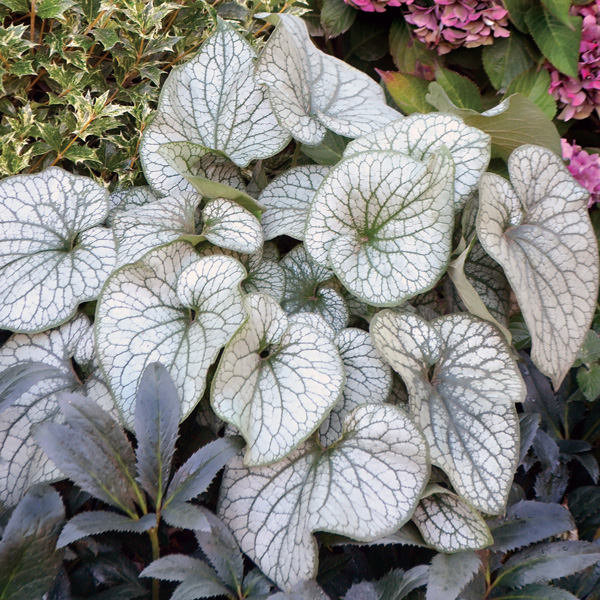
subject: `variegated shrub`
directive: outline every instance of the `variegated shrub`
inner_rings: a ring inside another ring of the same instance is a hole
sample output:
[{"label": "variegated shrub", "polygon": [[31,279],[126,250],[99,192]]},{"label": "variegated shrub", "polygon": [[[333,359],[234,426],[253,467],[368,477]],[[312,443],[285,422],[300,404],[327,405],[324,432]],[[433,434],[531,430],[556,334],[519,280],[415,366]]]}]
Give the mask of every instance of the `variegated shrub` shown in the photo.
[{"label": "variegated shrub", "polygon": [[[194,59],[174,70],[165,83],[154,119],[142,136],[140,153],[148,186],[108,194],[95,183],[54,168],[39,174],[12,177],[0,183],[0,326],[15,333],[0,349],[0,367],[9,381],[0,402],[0,501],[15,505],[33,483],[55,481],[62,476],[34,440],[34,432],[67,431],[36,427],[42,421],[61,421],[59,393],[78,391],[101,404],[137,435],[135,405],[144,373],[151,363],[162,362],[176,386],[183,421],[206,396],[215,415],[245,439],[246,447],[226,466],[217,510],[243,551],[280,588],[288,590],[317,575],[317,531],[368,543],[395,535],[404,526],[419,528],[422,544],[448,554],[487,547],[493,539],[483,516],[503,514],[519,457],[518,406],[526,392],[508,330],[509,310],[521,311],[532,338],[532,360],[558,389],[581,349],[593,315],[598,288],[598,248],[586,209],[586,195],[550,148],[519,144],[507,160],[508,178],[488,171],[494,137],[469,124],[447,98],[444,112],[404,116],[387,105],[383,91],[373,79],[315,47],[301,18],[285,14],[268,17],[277,26],[260,52],[231,25],[221,19]],[[317,164],[325,136],[333,136],[344,148],[336,164]],[[28,360],[47,365],[25,391],[19,383],[29,372],[17,367]],[[510,101],[479,119],[501,124]]]}]

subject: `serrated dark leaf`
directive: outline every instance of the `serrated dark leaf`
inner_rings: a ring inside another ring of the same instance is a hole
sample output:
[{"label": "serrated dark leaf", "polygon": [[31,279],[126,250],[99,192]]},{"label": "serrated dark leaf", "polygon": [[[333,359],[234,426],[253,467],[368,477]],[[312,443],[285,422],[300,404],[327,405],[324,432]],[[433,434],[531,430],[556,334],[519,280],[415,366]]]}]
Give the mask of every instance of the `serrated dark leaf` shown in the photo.
[{"label": "serrated dark leaf", "polygon": [[164,508],[161,514],[163,518],[170,526],[198,531],[204,531],[208,529],[209,525],[207,515],[210,511],[202,506],[193,505],[187,502],[183,502],[173,501]]},{"label": "serrated dark leaf", "polygon": [[177,439],[180,416],[180,401],[177,391],[167,369],[161,363],[152,363],[146,367],[139,385],[136,400],[134,428],[138,444],[136,451],[136,465],[139,482],[157,505],[161,502],[168,483]]},{"label": "serrated dark leaf", "polygon": [[135,520],[127,516],[112,512],[106,511],[88,511],[74,516],[64,527],[58,540],[57,547],[61,548],[81,538],[110,531],[141,533],[147,531],[156,525],[156,516],[153,512],[145,515],[139,519]]},{"label": "serrated dark leaf", "polygon": [[60,378],[64,378],[64,373],[58,368],[42,362],[23,362],[3,370],[0,374],[0,413],[8,408],[24,393],[37,383],[45,379]]},{"label": "serrated dark leaf", "polygon": [[244,568],[242,555],[231,531],[221,520],[210,512],[206,511],[206,517],[209,527],[208,531],[196,531],[195,533],[198,544],[201,550],[224,583],[233,589],[241,588]]},{"label": "serrated dark leaf", "polygon": [[534,488],[537,497],[540,501],[547,502],[561,502],[569,482],[569,469],[567,465],[559,462],[554,468],[548,468],[541,471],[536,477]]},{"label": "serrated dark leaf", "polygon": [[14,510],[6,527],[0,545],[0,600],[39,600],[50,590],[61,565],[64,552],[56,549],[56,543],[64,518],[64,510],[61,498],[55,490],[46,485],[39,485],[31,488]]},{"label": "serrated dark leaf", "polygon": [[162,580],[183,582],[176,589],[171,599],[175,598],[181,600],[192,600],[230,594],[230,590],[222,584],[217,574],[209,565],[202,561],[185,555],[177,554],[172,554],[154,561],[140,573],[140,577],[151,577]]},{"label": "serrated dark leaf", "polygon": [[490,523],[490,528],[494,539],[494,543],[491,549],[497,551],[505,552],[535,543],[571,530],[575,528],[575,522],[568,509],[559,504],[530,501],[522,501],[509,507],[507,515],[496,524]]},{"label": "serrated dark leaf", "polygon": [[430,567],[426,565],[419,565],[408,570],[396,569],[388,572],[380,579],[374,582],[375,589],[378,595],[378,600],[402,600],[415,589],[428,584],[428,575]]},{"label": "serrated dark leaf", "polygon": [[534,546],[512,556],[501,568],[496,579],[497,585],[504,587],[519,587],[530,584],[543,583],[579,572],[593,565],[600,563],[600,547],[591,543],[580,541],[567,541],[565,542],[551,542]]},{"label": "serrated dark leaf", "polygon": [[568,502],[570,510],[575,520],[580,538],[584,540],[591,541],[598,538],[600,531],[600,487],[592,486],[584,486],[576,489],[568,495]]},{"label": "serrated dark leaf", "polygon": [[298,584],[291,590],[288,592],[280,592],[269,597],[269,600],[329,600],[329,599],[320,586],[314,581],[305,581]]},{"label": "serrated dark leaf", "polygon": [[176,472],[168,488],[168,493],[165,505],[176,499],[180,503],[193,499],[206,490],[215,476],[244,445],[243,439],[237,436],[218,439],[206,445],[192,455]]},{"label": "serrated dark leaf", "polygon": [[74,394],[63,394],[59,402],[68,425],[46,422],[35,428],[34,436],[39,445],[61,471],[76,483],[79,487],[100,499],[126,512],[133,513],[136,499],[134,474],[134,456],[133,451],[127,439],[117,423],[90,399]]},{"label": "serrated dark leaf", "polygon": [[539,414],[533,413],[528,413],[519,415],[520,423],[520,444],[519,465],[521,465],[536,436],[540,424],[541,418]]},{"label": "serrated dark leaf", "polygon": [[428,574],[428,580],[426,596],[426,600],[455,600],[458,596],[463,588],[472,580],[481,565],[481,561],[477,553],[473,552],[462,552],[452,555],[438,554],[432,559]]}]

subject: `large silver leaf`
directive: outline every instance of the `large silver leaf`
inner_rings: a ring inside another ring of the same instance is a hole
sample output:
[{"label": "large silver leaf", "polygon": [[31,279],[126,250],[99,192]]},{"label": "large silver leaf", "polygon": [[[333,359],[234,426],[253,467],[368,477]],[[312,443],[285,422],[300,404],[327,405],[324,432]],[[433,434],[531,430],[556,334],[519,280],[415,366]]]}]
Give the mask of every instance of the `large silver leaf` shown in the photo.
[{"label": "large silver leaf", "polygon": [[270,103],[279,121],[300,142],[310,145],[318,145],[323,139],[327,129],[343,136],[354,138],[374,131],[391,121],[399,119],[402,115],[386,104],[383,89],[367,75],[340,60],[317,49],[310,39],[305,22],[298,17],[288,14],[271,15],[270,20],[278,21],[277,27],[271,35],[258,60],[256,67],[256,79],[267,86]]},{"label": "large silver leaf", "polygon": [[270,240],[279,235],[288,235],[299,240],[304,240],[304,231],[309,208],[317,189],[330,170],[330,166],[312,165],[306,165],[290,169],[269,183],[259,196],[259,200],[267,209],[261,219],[266,239]]},{"label": "large silver leaf", "polygon": [[318,264],[332,268],[349,292],[367,303],[377,306],[394,306],[413,296],[430,289],[442,275],[449,261],[453,220],[454,169],[448,152],[443,150],[429,158],[428,165],[397,152],[372,151],[353,155],[339,163],[323,181],[310,208],[305,234],[305,244],[308,252]]},{"label": "large silver leaf", "polygon": [[574,180],[558,156],[545,148],[534,146],[522,146],[512,153],[508,162],[511,183],[494,174],[486,174],[482,177],[477,225],[478,236],[485,250],[502,266],[515,293],[532,338],[532,359],[541,371],[550,377],[557,390],[575,360],[591,323],[598,293],[598,248],[586,206],[589,193]]},{"label": "large silver leaf", "polygon": [[[348,414],[361,404],[385,402],[389,396],[392,386],[392,375],[390,367],[382,360],[368,333],[362,330],[354,328],[348,328],[342,330],[334,339],[342,358],[346,379],[342,396],[329,415],[320,427],[319,436],[321,444],[327,446],[338,440],[342,433],[342,424]],[[319,331],[325,330],[320,326]]]},{"label": "large silver leaf", "polygon": [[247,295],[244,304],[249,318],[227,345],[213,380],[211,392],[211,403],[218,416],[238,428],[248,444],[243,464],[250,466],[263,465],[282,459],[310,436],[319,426],[340,397],[344,383],[344,368],[336,346],[329,338],[311,327],[288,322],[285,313],[271,296],[264,294]]},{"label": "large silver leaf", "polygon": [[436,488],[429,494],[424,494],[411,519],[418,527],[425,541],[440,552],[449,553],[483,549],[493,543],[492,535],[486,523],[479,513],[460,497],[439,486],[431,486]]},{"label": "large silver leaf", "polygon": [[362,152],[377,150],[391,150],[403,153],[417,160],[426,162],[433,153],[444,147],[451,153],[455,168],[455,191],[454,202],[457,213],[463,207],[467,199],[477,187],[481,176],[486,169],[490,160],[491,148],[490,136],[477,129],[467,126],[458,116],[436,113],[411,115],[399,121],[394,122],[375,132],[351,142],[343,153],[345,157]]},{"label": "large silver leaf", "polygon": [[285,459],[270,466],[248,469],[243,466],[241,456],[230,462],[224,473],[218,512],[231,529],[242,550],[279,586],[289,591],[296,583],[316,576],[318,549],[311,532],[325,531],[351,537],[360,541],[372,541],[396,531],[410,518],[429,476],[428,449],[421,433],[402,409],[383,404],[367,404],[359,407],[345,419],[342,440],[324,449],[309,441]]},{"label": "large silver leaf", "polygon": [[[254,80],[253,73],[256,53],[247,41],[229,25],[219,19],[216,30],[203,45],[199,53],[184,65],[172,71],[162,90],[156,116],[143,135],[140,151],[140,155],[149,183],[155,188],[167,194],[176,187],[183,189],[188,185],[178,173],[159,152],[161,145],[174,142],[186,142],[199,146],[196,156],[202,161],[207,149],[227,157],[239,166],[246,166],[251,160],[273,156],[289,142],[289,134],[279,126],[264,92]],[[192,158],[183,153],[183,160]],[[201,165],[200,170],[207,170],[206,165]]]},{"label": "large silver leaf", "polygon": [[[60,392],[71,392],[76,390],[94,398],[106,411],[113,411],[113,404],[105,386],[94,370],[84,385],[78,378],[71,359],[76,357],[79,365],[88,368],[85,359],[79,354],[83,345],[88,345],[92,328],[87,318],[79,316],[56,329],[38,334],[14,334],[0,349],[0,371],[28,361],[41,362],[55,369],[55,373],[36,383],[18,397],[7,409],[0,412],[0,501],[8,506],[15,505],[33,483],[55,481],[63,477],[38,446],[31,433],[32,426],[45,420],[63,421],[56,398]],[[93,363],[93,355],[88,362]]]},{"label": "large silver leaf", "polygon": [[73,316],[79,303],[95,299],[115,264],[115,244],[110,230],[100,226],[108,214],[108,193],[91,179],[70,174],[57,167],[34,175],[19,175],[5,179],[0,184],[0,288],[0,328],[31,333],[46,330],[63,323]]},{"label": "large silver leaf", "polygon": [[318,314],[324,318],[327,323],[338,332],[347,325],[349,315],[345,299],[335,286],[333,271],[316,264],[307,254],[304,245],[300,244],[291,250],[280,263],[285,275],[285,290],[281,305],[288,313],[293,314],[304,312],[310,312]]},{"label": "large silver leaf", "polygon": [[233,258],[220,255],[201,258],[187,242],[176,242],[147,253],[140,262],[118,269],[108,280],[99,299],[96,321],[96,339],[100,363],[126,425],[132,428],[136,393],[142,374],[148,364],[158,361],[167,367],[179,392],[182,403],[182,420],[188,415],[200,399],[205,388],[207,371],[216,358],[218,353],[244,320],[240,284],[246,274],[242,265]]},{"label": "large silver leaf", "polygon": [[456,491],[477,509],[485,513],[496,514],[503,511],[517,464],[519,451],[519,427],[514,403],[524,400],[525,386],[504,338],[493,325],[466,314],[448,315],[429,323],[417,315],[386,310],[376,314],[371,323],[371,335],[380,353],[402,377],[408,389],[410,408],[424,432],[430,447],[432,463],[445,471]]}]

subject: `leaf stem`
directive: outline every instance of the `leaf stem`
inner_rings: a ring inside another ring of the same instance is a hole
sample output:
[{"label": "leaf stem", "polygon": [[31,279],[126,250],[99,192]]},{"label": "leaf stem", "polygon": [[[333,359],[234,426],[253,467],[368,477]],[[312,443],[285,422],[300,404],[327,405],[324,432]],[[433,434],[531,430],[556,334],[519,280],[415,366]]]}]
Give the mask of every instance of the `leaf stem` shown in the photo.
[{"label": "leaf stem", "polygon": [[[157,560],[160,556],[160,549],[158,537],[158,515],[157,518],[157,527],[153,527],[152,529],[148,530],[148,534],[150,538],[152,550],[152,555],[153,561]],[[153,577],[152,582],[152,600],[159,600],[160,596],[160,580]]]}]

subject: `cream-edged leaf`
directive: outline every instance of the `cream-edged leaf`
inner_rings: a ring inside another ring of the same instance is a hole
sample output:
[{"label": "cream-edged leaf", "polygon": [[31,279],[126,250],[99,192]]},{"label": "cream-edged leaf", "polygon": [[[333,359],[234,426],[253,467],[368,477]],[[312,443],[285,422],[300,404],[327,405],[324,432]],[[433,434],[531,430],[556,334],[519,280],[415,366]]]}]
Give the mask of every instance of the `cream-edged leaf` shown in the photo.
[{"label": "cream-edged leaf", "polygon": [[305,234],[305,244],[308,252],[318,264],[332,268],[349,292],[363,301],[376,306],[394,306],[415,295],[430,289],[442,275],[449,261],[453,220],[454,169],[450,155],[444,149],[430,158],[427,165],[397,152],[372,151],[353,155],[339,163],[323,181],[310,208]]},{"label": "cream-edged leaf", "polygon": [[259,82],[266,85],[270,102],[278,121],[291,133],[294,138],[307,145],[318,145],[323,139],[327,129],[343,136],[354,138],[375,131],[391,121],[399,119],[402,115],[386,104],[382,88],[369,76],[338,59],[317,49],[310,39],[305,22],[298,17],[288,14],[277,14],[268,18],[279,23],[271,35],[256,64],[256,77]]},{"label": "cream-edged leaf", "polygon": [[270,295],[263,294],[246,296],[244,303],[248,319],[227,345],[214,377],[211,392],[211,402],[216,414],[239,429],[248,444],[243,463],[249,466],[264,465],[282,459],[313,433],[340,397],[344,383],[343,365],[337,349],[333,342],[319,331],[303,325],[289,323],[285,313]]},{"label": "cream-edged leaf", "polygon": [[490,530],[480,514],[457,495],[442,491],[422,498],[411,519],[418,527],[425,541],[440,552],[449,553],[482,549],[492,544],[493,540]]},{"label": "cream-edged leaf", "polygon": [[281,235],[287,235],[299,240],[304,240],[304,231],[309,208],[317,189],[330,170],[330,166],[312,165],[307,165],[290,169],[273,180],[261,193],[258,199],[266,208],[266,212],[262,216],[261,221],[265,235],[265,239],[269,240]]},{"label": "cream-edged leaf", "polygon": [[55,481],[63,477],[37,445],[32,435],[32,426],[43,421],[51,420],[59,422],[63,420],[56,398],[60,392],[71,392],[77,390],[102,402],[105,409],[112,410],[112,400],[109,395],[98,393],[89,394],[92,389],[106,389],[96,375],[90,376],[83,386],[76,376],[71,360],[76,354],[81,341],[88,336],[92,328],[86,317],[79,316],[56,329],[37,334],[14,334],[0,349],[0,371],[30,361],[42,363],[56,370],[49,377],[41,380],[27,389],[7,408],[0,413],[0,502],[8,506],[16,504],[33,483]]},{"label": "cream-edged leaf", "polygon": [[233,258],[220,255],[201,258],[187,242],[176,242],[147,253],[140,262],[116,270],[106,283],[99,301],[96,320],[96,342],[100,363],[126,425],[132,428],[136,393],[142,374],[148,364],[158,361],[167,367],[181,397],[181,419],[185,418],[199,401],[205,388],[207,371],[216,358],[219,351],[243,322],[244,317],[239,286],[246,273],[242,265]]},{"label": "cream-edged leaf", "polygon": [[415,114],[390,124],[375,132],[355,140],[348,145],[344,153],[345,158],[357,153],[378,150],[391,150],[403,153],[416,160],[426,162],[429,156],[444,147],[451,153],[455,168],[455,207],[457,211],[461,209],[469,196],[477,187],[481,176],[488,166],[491,153],[491,137],[480,130],[465,124],[461,118],[449,114],[431,113],[429,114]]},{"label": "cream-edged leaf", "polygon": [[300,244],[291,250],[280,262],[285,276],[285,290],[281,305],[287,313],[293,314],[301,312],[314,312],[323,317],[327,323],[337,331],[343,329],[348,322],[349,314],[344,297],[336,288],[333,271],[317,264],[308,256],[304,245]]},{"label": "cream-edged leaf", "polygon": [[386,404],[367,404],[358,408],[345,419],[343,437],[338,443],[324,449],[308,442],[282,461],[266,467],[244,468],[240,455],[229,464],[224,474],[218,512],[231,529],[242,550],[255,562],[265,574],[286,591],[301,581],[313,578],[317,571],[317,544],[311,534],[316,531],[325,531],[350,537],[362,541],[372,541],[398,530],[410,517],[429,476],[428,449],[421,433],[404,411]]},{"label": "cream-edged leaf", "polygon": [[327,446],[339,439],[342,433],[342,424],[348,414],[361,404],[386,402],[392,387],[392,375],[390,367],[381,358],[368,333],[362,330],[354,328],[348,328],[341,331],[334,339],[343,362],[346,379],[342,397],[320,427],[319,436],[321,444]]},{"label": "cream-edged leaf", "polygon": [[400,374],[408,389],[410,409],[423,430],[430,447],[432,463],[445,471],[455,490],[475,508],[485,513],[496,514],[504,509],[517,463],[519,450],[519,427],[514,403],[524,400],[525,386],[504,338],[493,325],[466,314],[451,315],[439,318],[430,323],[414,314],[383,311],[376,314],[371,323],[371,333],[375,345],[386,361]]},{"label": "cream-edged leaf", "polygon": [[116,268],[136,262],[152,249],[178,240],[183,238],[190,242],[199,241],[203,238],[196,233],[196,209],[202,198],[198,194],[185,192],[174,196],[164,197],[135,208],[115,214],[113,221],[113,230],[117,248],[117,255]]},{"label": "cream-edged leaf", "polygon": [[289,134],[277,123],[263,89],[256,83],[253,75],[256,52],[248,42],[231,26],[219,19],[215,32],[206,40],[198,54],[184,65],[173,70],[163,86],[156,115],[144,133],[140,149],[140,156],[150,184],[166,194],[175,188],[188,185],[159,153],[161,145],[172,142],[187,142],[227,157],[239,166],[245,166],[252,160],[273,156],[289,142]]},{"label": "cream-edged leaf", "polygon": [[251,254],[260,250],[264,242],[263,231],[257,218],[250,212],[233,201],[223,198],[216,198],[208,202],[203,210],[203,222],[202,236],[213,244],[242,253]]},{"label": "cream-edged leaf", "polygon": [[534,146],[522,146],[512,153],[508,162],[511,184],[498,175],[486,174],[482,177],[477,225],[478,236],[485,250],[502,266],[515,293],[532,338],[532,359],[541,371],[549,376],[557,390],[575,360],[589,328],[596,304],[598,289],[598,248],[586,205],[589,193],[574,180],[558,156],[545,148]]},{"label": "cream-edged leaf", "polygon": [[95,299],[115,264],[115,244],[110,230],[100,226],[108,214],[108,193],[91,179],[70,174],[58,168],[51,168],[38,174],[13,176],[0,183],[0,287],[0,327],[12,331],[32,333],[49,329],[65,322],[74,315],[79,303]]}]

